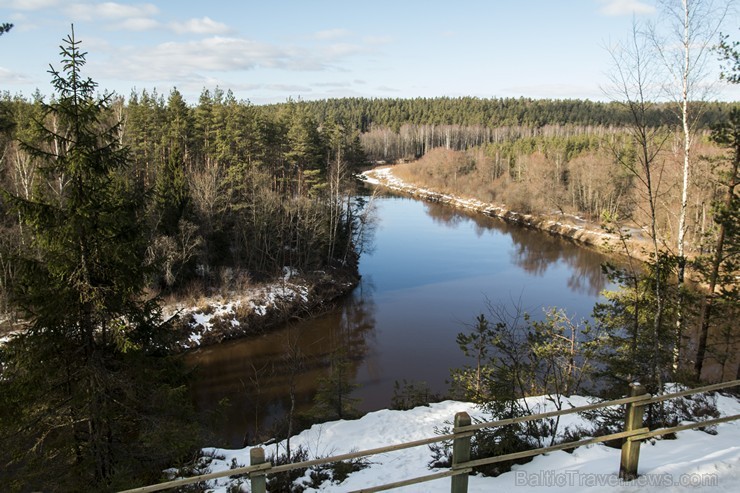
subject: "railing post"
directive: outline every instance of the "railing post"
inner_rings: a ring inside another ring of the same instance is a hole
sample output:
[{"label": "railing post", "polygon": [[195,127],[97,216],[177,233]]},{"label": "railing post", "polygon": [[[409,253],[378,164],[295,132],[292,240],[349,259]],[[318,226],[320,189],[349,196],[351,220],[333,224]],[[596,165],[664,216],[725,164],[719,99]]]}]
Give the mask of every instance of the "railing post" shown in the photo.
[{"label": "railing post", "polygon": [[[266,474],[262,471],[250,473],[251,489],[252,493],[266,493]],[[250,465],[258,465],[265,462],[265,453],[263,448],[259,447],[254,447],[250,449]]]},{"label": "railing post", "polygon": [[[453,445],[452,468],[454,469],[458,465],[466,462],[470,460],[471,445],[471,436],[456,438],[453,441]],[[468,474],[462,474],[451,477],[451,493],[467,493],[468,489]],[[454,427],[457,428],[471,425],[471,417],[465,412],[460,412],[455,414],[454,423]]]},{"label": "railing post", "polygon": [[[622,443],[619,476],[621,480],[630,481],[638,477],[637,473],[640,448],[640,440],[633,441],[628,436]],[[626,409],[625,424],[625,431],[632,431],[642,427],[643,418],[645,405],[638,401],[628,404]],[[630,383],[632,397],[646,394],[644,387],[638,383]]]}]

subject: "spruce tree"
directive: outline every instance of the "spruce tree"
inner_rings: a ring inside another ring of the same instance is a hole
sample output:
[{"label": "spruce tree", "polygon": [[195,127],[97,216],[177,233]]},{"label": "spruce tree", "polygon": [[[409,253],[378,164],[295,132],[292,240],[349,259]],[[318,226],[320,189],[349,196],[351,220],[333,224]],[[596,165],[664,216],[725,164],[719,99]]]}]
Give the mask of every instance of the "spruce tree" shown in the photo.
[{"label": "spruce tree", "polygon": [[342,347],[337,349],[331,354],[329,372],[328,376],[319,379],[317,392],[314,398],[314,406],[311,413],[316,420],[321,421],[340,419],[351,419],[359,416],[356,407],[359,399],[350,396],[359,385],[352,382],[351,363],[349,359],[347,348]]},{"label": "spruce tree", "polygon": [[191,434],[186,392],[179,372],[161,355],[166,343],[158,305],[154,300],[144,300],[143,292],[147,279],[147,266],[143,264],[148,238],[144,222],[145,198],[127,174],[128,151],[118,145],[118,123],[109,123],[111,94],[96,96],[96,83],[81,74],[86,57],[72,31],[61,48],[62,70],[50,69],[57,98],[44,105],[44,117],[36,122],[44,138],[42,144],[20,143],[36,163],[40,177],[31,197],[22,197],[3,189],[2,197],[23,222],[28,248],[14,258],[18,273],[12,287],[11,300],[20,309],[28,326],[0,350],[0,460],[0,479],[11,490],[85,491],[106,490],[157,478],[142,471],[159,470],[188,446],[170,434],[178,424]]},{"label": "spruce tree", "polygon": [[[725,378],[725,368],[733,359],[733,350],[739,337],[736,321],[740,306],[740,292],[737,281],[740,270],[740,199],[737,192],[740,170],[740,107],[736,106],[730,112],[728,121],[720,124],[713,129],[711,139],[728,151],[723,160],[724,168],[720,172],[720,183],[724,191],[714,204],[714,220],[717,228],[713,253],[697,259],[697,267],[708,287],[702,301],[697,352],[694,369],[696,378],[701,379],[706,356],[711,355],[723,366],[720,378]],[[727,36],[721,36],[721,42],[717,49],[723,69],[721,78],[730,83],[740,85],[740,42],[729,40]],[[718,322],[722,325],[716,345],[712,348],[709,339],[710,326]],[[740,364],[738,364],[734,376],[740,375]]]}]

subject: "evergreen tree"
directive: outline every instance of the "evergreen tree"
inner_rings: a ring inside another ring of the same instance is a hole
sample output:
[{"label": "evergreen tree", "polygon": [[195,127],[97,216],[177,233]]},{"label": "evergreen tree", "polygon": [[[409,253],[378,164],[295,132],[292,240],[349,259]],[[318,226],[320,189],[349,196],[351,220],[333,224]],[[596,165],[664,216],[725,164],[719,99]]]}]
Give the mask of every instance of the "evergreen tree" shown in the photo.
[{"label": "evergreen tree", "polygon": [[[623,394],[631,382],[640,381],[650,393],[659,393],[663,391],[662,387],[672,373],[672,350],[674,341],[676,313],[676,287],[667,283],[675,266],[675,257],[663,254],[645,264],[643,271],[620,271],[607,267],[607,274],[620,289],[605,293],[606,301],[595,306],[593,315],[602,332],[599,344],[599,358],[602,364],[601,377],[608,381],[617,394]],[[656,323],[656,313],[660,309],[660,320]],[[662,286],[661,290],[656,292],[656,286]]]},{"label": "evergreen tree", "polygon": [[160,215],[159,228],[166,234],[173,235],[177,233],[180,220],[188,218],[189,206],[189,199],[186,169],[191,157],[190,152],[190,147],[192,136],[192,125],[188,108],[182,96],[177,89],[173,89],[169,98],[165,114],[165,129],[161,146],[162,156],[161,167],[156,175],[155,189],[158,211]]},{"label": "evergreen tree", "polygon": [[[699,339],[694,369],[696,378],[701,379],[707,353],[722,364],[722,373],[719,377],[724,378],[725,365],[732,360],[732,348],[736,346],[739,335],[736,323],[740,310],[740,292],[737,281],[740,271],[740,201],[740,197],[736,191],[740,169],[740,109],[736,109],[731,112],[729,122],[719,126],[713,133],[712,139],[729,150],[729,154],[724,161],[730,165],[724,169],[722,184],[724,189],[721,197],[714,204],[714,219],[717,227],[714,250],[711,254],[698,258],[696,264],[708,287],[707,292],[703,297],[699,331]],[[710,326],[720,326],[722,334],[711,344],[709,337]],[[729,377],[734,378],[740,371],[740,366],[736,374]]]},{"label": "evergreen tree", "polygon": [[311,190],[313,186],[317,185],[321,178],[320,174],[323,170],[320,165],[323,155],[323,147],[316,123],[303,106],[292,109],[290,124],[287,132],[288,150],[286,157],[291,167],[291,172],[295,181],[294,194],[303,195]]},{"label": "evergreen tree", "polygon": [[[703,298],[699,332],[699,339],[694,369],[696,378],[701,379],[705,356],[709,353],[723,365],[722,378],[727,362],[732,360],[732,348],[736,346],[738,332],[735,323],[740,305],[740,291],[737,284],[740,267],[740,199],[736,191],[740,165],[740,108],[736,107],[730,112],[729,121],[717,126],[712,133],[712,140],[729,150],[728,154],[723,161],[727,166],[723,169],[721,182],[724,188],[723,196],[714,202],[715,212],[714,216],[717,229],[713,254],[698,259],[697,265],[708,285],[708,291]],[[724,68],[722,78],[733,84],[740,84],[740,53],[737,41],[731,42],[723,35],[718,50]],[[723,327],[716,347],[708,349],[709,330],[713,318],[730,322]],[[734,376],[740,375],[740,363]]]},{"label": "evergreen tree", "polygon": [[349,396],[359,385],[352,382],[351,365],[346,348],[338,348],[331,355],[329,373],[327,377],[319,379],[317,392],[314,398],[314,406],[311,413],[315,419],[322,421],[341,419],[349,419],[357,417],[358,413],[356,406],[359,400]]},{"label": "evergreen tree", "polygon": [[[142,298],[148,272],[144,263],[147,234],[144,221],[144,196],[129,182],[127,150],[118,146],[118,124],[106,124],[111,95],[95,96],[96,83],[81,74],[86,57],[72,31],[61,48],[63,70],[50,69],[57,98],[44,106],[45,118],[37,122],[44,140],[39,146],[29,142],[22,145],[38,165],[39,184],[28,199],[3,189],[2,195],[23,220],[30,247],[14,257],[18,272],[12,287],[12,302],[23,312],[28,328],[0,349],[0,434],[3,484],[11,490],[92,491],[118,488],[131,483],[156,479],[162,467],[187,450],[195,437],[183,380],[169,360],[158,355],[167,347],[157,302]],[[174,430],[186,438],[175,439]]]}]

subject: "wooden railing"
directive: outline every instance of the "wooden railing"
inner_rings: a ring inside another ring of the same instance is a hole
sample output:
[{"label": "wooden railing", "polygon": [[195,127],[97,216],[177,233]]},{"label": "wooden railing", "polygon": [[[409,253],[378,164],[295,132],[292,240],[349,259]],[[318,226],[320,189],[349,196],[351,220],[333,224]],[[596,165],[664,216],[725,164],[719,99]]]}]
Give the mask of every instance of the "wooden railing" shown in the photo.
[{"label": "wooden railing", "polygon": [[[534,456],[566,449],[623,438],[619,477],[626,481],[636,479],[641,441],[648,438],[690,429],[713,425],[738,419],[739,414],[677,426],[652,430],[641,426],[645,406],[675,398],[733,387],[740,385],[740,380],[728,382],[652,397],[638,384],[632,385],[630,397],[583,406],[491,422],[472,424],[470,416],[464,412],[455,414],[453,433],[410,442],[296,463],[275,466],[265,460],[264,448],[255,447],[250,450],[250,466],[243,467],[181,479],[125,491],[120,493],[148,493],[230,476],[249,475],[252,493],[266,493],[266,476],[320,465],[365,457],[452,440],[453,444],[452,466],[448,470],[396,482],[357,490],[351,493],[366,493],[382,491],[444,478],[451,477],[451,493],[466,493],[468,489],[468,475],[475,467]],[[625,428],[622,432],[499,456],[470,460],[471,438],[476,430],[497,427],[594,410],[626,404]]]}]

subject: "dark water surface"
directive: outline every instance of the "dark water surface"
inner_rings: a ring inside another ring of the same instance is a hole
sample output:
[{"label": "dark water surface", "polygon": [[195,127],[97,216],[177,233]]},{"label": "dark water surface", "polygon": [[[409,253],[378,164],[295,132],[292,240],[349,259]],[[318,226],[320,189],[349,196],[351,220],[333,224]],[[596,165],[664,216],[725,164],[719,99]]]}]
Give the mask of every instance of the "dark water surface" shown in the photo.
[{"label": "dark water surface", "polygon": [[[188,356],[189,363],[198,367],[199,377],[192,394],[200,409],[213,409],[224,397],[229,399],[226,424],[215,432],[232,448],[271,434],[271,427],[279,424],[289,408],[289,385],[293,379],[298,411],[309,410],[320,378],[327,375],[331,351],[344,346],[351,360],[349,371],[358,387],[354,394],[361,412],[389,407],[395,381],[425,381],[433,391],[445,393],[450,368],[469,364],[455,342],[456,335],[473,322],[476,315],[487,311],[486,304],[518,304],[536,318],[541,318],[544,307],[558,306],[577,318],[588,318],[601,290],[609,287],[599,267],[607,258],[595,251],[560,238],[479,215],[471,215],[443,206],[400,197],[379,197],[376,201],[379,222],[371,253],[363,254],[360,264],[362,283],[336,309],[315,319],[291,324],[262,337],[242,339],[202,349]],[[299,370],[294,370],[296,360],[301,362]]]}]

